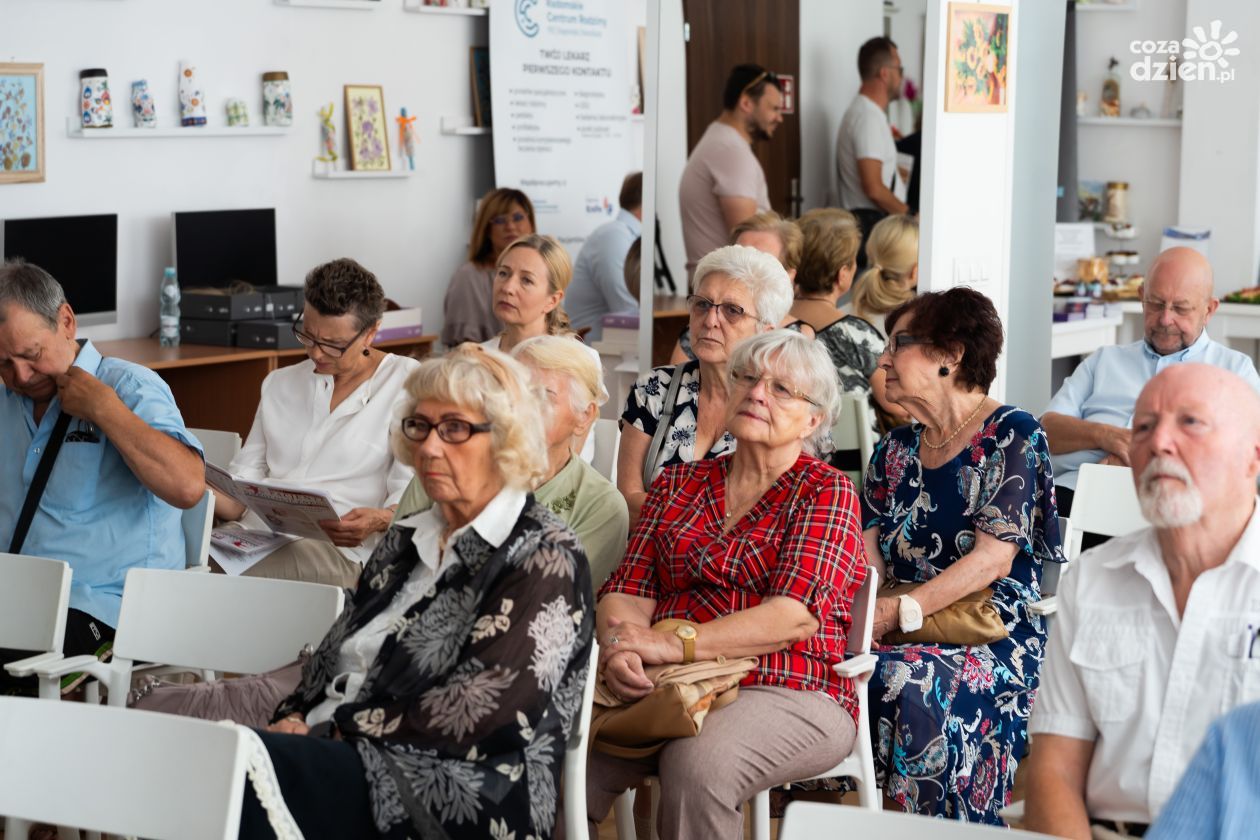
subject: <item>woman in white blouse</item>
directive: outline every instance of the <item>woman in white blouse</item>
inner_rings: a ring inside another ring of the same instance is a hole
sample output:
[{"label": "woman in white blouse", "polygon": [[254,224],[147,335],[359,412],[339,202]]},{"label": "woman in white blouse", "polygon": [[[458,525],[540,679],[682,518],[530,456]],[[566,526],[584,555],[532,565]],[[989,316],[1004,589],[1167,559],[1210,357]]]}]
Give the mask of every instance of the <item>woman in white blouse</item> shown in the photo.
[{"label": "woman in white blouse", "polygon": [[[308,581],[354,587],[362,566],[388,526],[412,472],[390,452],[390,429],[405,379],[419,364],[416,360],[371,348],[384,308],[384,292],[373,274],[354,261],[342,258],[317,267],[306,277],[304,314],[293,330],[307,350],[307,361],[273,371],[263,382],[260,402],[250,434],[229,471],[248,480],[268,480],[328,492],[340,520],[320,522],[328,541],[304,538],[282,546],[246,571],[245,575]],[[247,511],[232,499],[216,497],[216,515],[221,519],[239,520]],[[246,528],[266,528],[251,514],[241,522]]]}]

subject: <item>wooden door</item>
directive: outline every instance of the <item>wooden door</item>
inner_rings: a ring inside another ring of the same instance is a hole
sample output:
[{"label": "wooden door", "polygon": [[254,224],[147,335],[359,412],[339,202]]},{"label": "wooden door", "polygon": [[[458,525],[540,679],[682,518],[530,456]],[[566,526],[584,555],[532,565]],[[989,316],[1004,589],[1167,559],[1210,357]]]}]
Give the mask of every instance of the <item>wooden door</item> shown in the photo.
[{"label": "wooden door", "polygon": [[[799,0],[683,0],[683,13],[690,33],[686,48],[687,76],[688,152],[693,149],[708,126],[721,112],[724,83],[731,68],[742,63],[757,63],[776,73],[789,75],[799,87]],[[799,120],[797,113],[785,113],[784,119],[771,140],[754,143],[753,148],[765,172],[772,209],[786,216],[793,215],[793,183],[799,184],[801,165]],[[793,103],[799,113],[799,92],[793,91]]]}]

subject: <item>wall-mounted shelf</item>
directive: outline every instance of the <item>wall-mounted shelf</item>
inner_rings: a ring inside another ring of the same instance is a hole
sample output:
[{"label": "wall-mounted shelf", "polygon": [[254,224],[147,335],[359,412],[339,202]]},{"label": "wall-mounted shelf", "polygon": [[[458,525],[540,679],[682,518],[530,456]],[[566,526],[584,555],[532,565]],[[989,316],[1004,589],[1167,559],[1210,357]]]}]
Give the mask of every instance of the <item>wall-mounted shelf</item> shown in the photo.
[{"label": "wall-mounted shelf", "polygon": [[76,118],[67,118],[66,127],[68,137],[75,139],[148,139],[180,137],[180,138],[281,136],[288,133],[288,128],[268,126],[246,127],[206,126],[141,128],[114,126],[109,128],[83,129]]},{"label": "wall-mounted shelf", "polygon": [[488,16],[488,8],[472,8],[422,5],[421,0],[404,0],[404,11],[418,13],[463,16]]},{"label": "wall-mounted shelf", "polygon": [[440,132],[445,135],[460,136],[487,136],[492,134],[492,128],[475,126],[471,118],[449,117],[443,116],[440,123]]},{"label": "wall-mounted shelf", "polygon": [[296,7],[323,8],[363,10],[374,10],[382,6],[382,0],[274,0],[276,5]]},{"label": "wall-mounted shelf", "polygon": [[1107,3],[1103,2],[1083,3],[1077,3],[1076,7],[1076,11],[1136,11],[1136,5],[1135,0],[1127,0],[1127,2],[1121,3]]},{"label": "wall-mounted shelf", "polygon": [[325,179],[332,180],[406,178],[415,174],[415,170],[403,169],[397,169],[386,171],[361,171],[330,169],[330,164],[316,160],[312,162],[312,177],[319,179]]},{"label": "wall-mounted shelf", "polygon": [[1095,125],[1141,127],[1178,127],[1182,126],[1182,120],[1171,118],[1143,118],[1121,117],[1077,117],[1077,125]]}]

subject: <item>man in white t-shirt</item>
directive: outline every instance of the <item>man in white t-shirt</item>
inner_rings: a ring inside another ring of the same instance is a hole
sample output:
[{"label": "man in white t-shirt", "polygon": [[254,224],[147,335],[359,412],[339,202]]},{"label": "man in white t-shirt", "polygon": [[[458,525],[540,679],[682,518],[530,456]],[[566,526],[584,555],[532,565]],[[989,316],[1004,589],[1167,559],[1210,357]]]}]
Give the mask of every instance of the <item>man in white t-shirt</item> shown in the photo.
[{"label": "man in white t-shirt", "polygon": [[867,41],[859,50],[858,66],[861,82],[859,93],[844,114],[837,136],[836,161],[839,179],[840,206],[854,212],[862,224],[865,237],[878,219],[889,214],[905,214],[909,207],[894,194],[897,157],[895,138],[886,113],[889,103],[900,96],[902,69],[896,44],[889,38],[877,37]]},{"label": "man in white t-shirt", "polygon": [[783,97],[780,82],[774,74],[756,64],[743,64],[732,69],[724,88],[722,113],[709,126],[691,153],[680,181],[679,198],[688,276],[702,257],[714,249],[729,244],[731,229],[756,213],[770,208],[765,174],[751,147],[753,140],[769,140],[782,120]]}]

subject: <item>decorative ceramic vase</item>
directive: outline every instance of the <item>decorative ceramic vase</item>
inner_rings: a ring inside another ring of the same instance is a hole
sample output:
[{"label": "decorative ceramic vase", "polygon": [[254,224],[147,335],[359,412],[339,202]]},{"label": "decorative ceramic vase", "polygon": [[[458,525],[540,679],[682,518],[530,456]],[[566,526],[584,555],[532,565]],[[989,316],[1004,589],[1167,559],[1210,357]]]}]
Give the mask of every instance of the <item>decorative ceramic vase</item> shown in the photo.
[{"label": "decorative ceramic vase", "polygon": [[228,127],[248,127],[249,123],[248,109],[246,103],[240,99],[231,99],[226,102],[227,122]]},{"label": "decorative ceramic vase", "polygon": [[101,68],[82,70],[80,76],[81,119],[83,128],[108,128],[112,126],[113,112],[106,69]]},{"label": "decorative ceramic vase", "polygon": [[183,60],[180,64],[179,92],[181,121],[181,126],[198,126],[206,124],[206,113],[204,95],[201,85],[196,76],[196,68],[189,62]]},{"label": "decorative ceramic vase", "polygon": [[136,128],[156,128],[156,114],[153,99],[147,81],[142,79],[133,82],[131,88],[131,101],[134,124]]},{"label": "decorative ceramic vase", "polygon": [[262,74],[263,92],[263,114],[264,126],[289,127],[292,123],[292,105],[291,86],[287,72],[275,71]]}]

